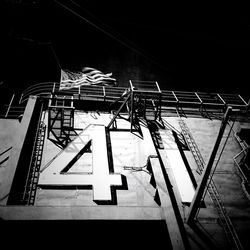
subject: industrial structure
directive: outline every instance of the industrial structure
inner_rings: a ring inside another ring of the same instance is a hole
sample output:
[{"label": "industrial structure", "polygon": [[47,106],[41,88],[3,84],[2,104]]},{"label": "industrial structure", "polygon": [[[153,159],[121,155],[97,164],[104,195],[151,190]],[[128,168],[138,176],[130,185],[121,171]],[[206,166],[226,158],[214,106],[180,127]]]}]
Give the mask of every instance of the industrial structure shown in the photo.
[{"label": "industrial structure", "polygon": [[[165,245],[173,249],[247,249],[250,226],[250,193],[249,133],[250,129],[249,100],[245,100],[241,95],[231,94],[161,90],[157,81],[138,81],[130,80],[126,87],[94,86],[82,86],[66,90],[60,90],[60,84],[52,82],[41,83],[30,86],[18,97],[13,95],[7,105],[1,105],[0,117],[0,195],[0,216],[2,221],[34,221],[64,220],[88,222],[93,221],[162,221],[167,229],[163,232]],[[152,229],[157,232],[157,228]]]}]

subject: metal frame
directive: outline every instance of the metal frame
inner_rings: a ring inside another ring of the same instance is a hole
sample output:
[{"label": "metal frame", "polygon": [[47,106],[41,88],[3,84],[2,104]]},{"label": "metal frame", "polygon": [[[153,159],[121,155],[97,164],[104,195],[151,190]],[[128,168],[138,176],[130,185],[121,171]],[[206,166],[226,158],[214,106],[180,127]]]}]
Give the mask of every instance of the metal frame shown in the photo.
[{"label": "metal frame", "polygon": [[[71,97],[69,98],[64,95],[59,95],[54,92],[51,95],[48,106],[48,131],[47,138],[54,142],[55,144],[61,148],[65,148],[67,145],[77,134],[74,128],[74,115],[73,96],[69,95]],[[51,137],[51,133],[55,139],[55,140]],[[69,122],[66,125],[65,122]]]},{"label": "metal frame", "polygon": [[[153,117],[154,121],[162,122],[161,115],[161,91],[157,82],[143,82],[143,86],[138,86],[130,80],[129,82],[130,86],[114,103],[121,101],[123,101],[119,108],[114,115],[107,127],[109,129],[117,129],[117,125],[116,120],[118,117],[123,118],[130,121],[130,132],[134,132],[134,131],[138,132],[142,137],[139,121],[140,118],[148,119],[147,114],[149,105],[151,105],[151,112],[153,113]],[[121,112],[126,104],[128,114],[128,118],[121,117]],[[148,90],[153,87],[156,90]]]},{"label": "metal frame", "polygon": [[228,107],[225,114],[223,119],[221,125],[216,141],[208,162],[202,173],[202,175],[200,183],[197,188],[192,202],[190,208],[189,213],[187,217],[187,223],[190,224],[194,223],[194,219],[197,213],[197,211],[200,205],[203,194],[207,184],[214,161],[215,158],[225,129],[229,118],[232,112],[232,108]]},{"label": "metal frame", "polygon": [[[180,91],[160,90],[159,86],[157,82],[147,81],[136,81],[132,81],[133,87],[135,82],[144,83],[148,85],[154,83],[155,86],[154,91],[157,92],[161,92],[161,108],[172,106],[172,107],[177,105],[177,103],[179,107],[189,107],[206,108],[221,109],[225,111],[225,106],[230,106],[233,108],[238,108],[243,111],[248,112],[249,110],[250,100],[246,101],[241,95],[237,94],[213,93]],[[98,86],[81,86],[78,88],[74,88],[62,91],[68,93],[72,95],[75,101],[81,99],[87,100],[99,100],[104,101],[113,102],[119,98],[124,92],[126,88],[124,87]],[[59,92],[60,83],[50,82],[46,82],[33,85],[24,90],[22,94],[19,102],[20,104],[28,100],[29,95],[36,95],[45,97],[49,97],[51,93],[56,91]],[[148,92],[152,93],[152,89]]]}]

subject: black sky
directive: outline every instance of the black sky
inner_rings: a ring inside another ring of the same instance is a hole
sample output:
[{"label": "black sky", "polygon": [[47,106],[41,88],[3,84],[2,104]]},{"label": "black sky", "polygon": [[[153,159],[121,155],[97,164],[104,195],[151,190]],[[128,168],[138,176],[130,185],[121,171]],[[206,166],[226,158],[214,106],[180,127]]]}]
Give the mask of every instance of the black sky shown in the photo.
[{"label": "black sky", "polygon": [[43,81],[58,81],[60,76],[60,68],[64,68],[77,70],[84,66],[91,66],[107,72],[112,72],[122,87],[128,84],[128,79],[157,80],[162,88],[173,90],[181,90],[219,92],[234,92],[246,95],[246,90],[249,83],[250,33],[250,20],[246,8],[237,9],[233,6],[224,6],[194,5],[170,4],[165,1],[131,1],[63,0],[25,1],[21,4],[14,3],[15,1],[5,0],[3,27],[3,43],[1,47],[4,60],[1,77],[10,86],[23,87]]}]

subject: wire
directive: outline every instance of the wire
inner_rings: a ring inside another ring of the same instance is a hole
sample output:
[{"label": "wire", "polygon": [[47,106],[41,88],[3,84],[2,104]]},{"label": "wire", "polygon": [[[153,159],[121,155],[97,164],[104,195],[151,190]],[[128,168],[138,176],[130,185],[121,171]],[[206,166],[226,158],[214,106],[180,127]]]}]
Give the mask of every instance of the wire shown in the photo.
[{"label": "wire", "polygon": [[57,63],[60,69],[62,69],[60,62],[57,56],[53,47],[52,43],[50,43],[51,46],[50,47],[53,53]]},{"label": "wire", "polygon": [[76,1],[70,0],[70,2],[71,2],[76,6],[82,10],[93,18],[97,20],[100,23],[109,29],[113,31],[111,32],[116,32],[116,34],[122,38],[123,39],[124,39],[131,44],[133,44],[133,46],[137,47],[135,43],[130,40],[129,40],[117,32],[110,26],[103,22],[103,20],[101,20],[98,18],[91,12],[85,8],[84,8],[80,5],[75,2]]},{"label": "wire", "polygon": [[118,38],[112,34],[103,29],[86,18],[76,12],[67,6],[63,4],[56,0],[53,1],[56,3],[76,16],[80,18],[98,30],[115,40],[124,46],[128,48],[136,53],[141,56],[147,59],[156,65],[165,70],[167,70],[169,69],[165,67],[157,62],[151,58],[150,58],[142,52],[135,48],[129,45],[125,42]]}]

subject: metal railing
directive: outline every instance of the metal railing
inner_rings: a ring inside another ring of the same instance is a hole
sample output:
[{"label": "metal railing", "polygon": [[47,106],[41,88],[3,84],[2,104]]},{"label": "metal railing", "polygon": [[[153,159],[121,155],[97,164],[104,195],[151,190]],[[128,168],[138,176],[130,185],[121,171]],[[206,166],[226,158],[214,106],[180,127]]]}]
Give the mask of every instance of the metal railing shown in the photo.
[{"label": "metal railing", "polygon": [[23,106],[12,106],[1,104],[0,107],[0,118],[8,118],[12,119],[17,118],[24,113],[25,107]]},{"label": "metal railing", "polygon": [[[234,128],[231,126],[235,125],[233,124],[228,123],[229,125],[232,129],[234,136],[234,137],[238,143],[241,149],[241,151],[234,156],[233,159],[235,165],[240,174],[241,178],[243,182],[244,183],[248,183],[246,184],[250,185],[249,180],[242,169],[242,165],[246,165],[245,162],[245,160],[247,156],[249,149],[249,145],[243,140],[238,136],[239,128],[240,130],[239,125],[236,129]],[[246,166],[249,171],[250,174],[250,169],[248,169],[248,166]]]},{"label": "metal railing", "polygon": [[[238,94],[213,93],[197,92],[177,91],[161,90],[162,102],[162,106],[176,106],[176,105],[184,107],[208,107],[218,109],[222,109],[227,106],[231,106],[233,108],[238,108],[241,110],[247,110],[249,107],[249,101],[244,100],[242,96]],[[87,99],[107,101],[113,101],[117,99],[125,92],[126,88],[124,87],[98,86],[85,86],[83,85],[79,87],[66,90],[60,90],[60,84],[53,82],[46,82],[33,85],[24,90],[22,94],[20,99],[20,103],[27,101],[30,95],[47,96],[53,91],[72,93],[75,99]]]}]

